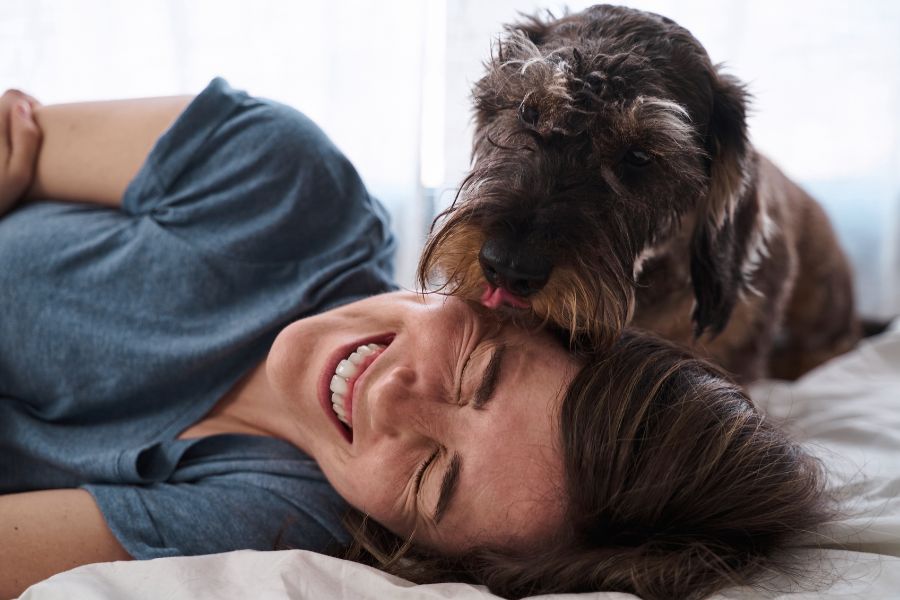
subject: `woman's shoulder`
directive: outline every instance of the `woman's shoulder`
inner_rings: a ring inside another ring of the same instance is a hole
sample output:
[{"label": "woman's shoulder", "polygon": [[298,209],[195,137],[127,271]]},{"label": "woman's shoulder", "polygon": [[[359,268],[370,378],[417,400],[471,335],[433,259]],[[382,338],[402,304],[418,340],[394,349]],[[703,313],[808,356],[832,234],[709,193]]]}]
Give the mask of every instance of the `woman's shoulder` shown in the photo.
[{"label": "woman's shoulder", "polygon": [[393,244],[386,212],[369,194],[352,164],[316,124],[297,110],[274,101],[256,98],[235,90],[218,78],[196,97],[154,147],[141,171],[126,191],[123,206],[129,213],[148,217],[168,231],[182,236],[191,244],[204,251],[246,262],[265,263],[307,261],[338,249],[351,250],[365,246],[374,255]]}]

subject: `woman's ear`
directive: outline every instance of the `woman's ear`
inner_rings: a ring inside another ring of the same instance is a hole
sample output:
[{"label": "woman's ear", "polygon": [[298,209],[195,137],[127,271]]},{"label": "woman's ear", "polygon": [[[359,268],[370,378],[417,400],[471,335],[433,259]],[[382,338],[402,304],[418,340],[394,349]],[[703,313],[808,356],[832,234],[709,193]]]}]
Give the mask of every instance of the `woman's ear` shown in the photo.
[{"label": "woman's ear", "polygon": [[743,226],[750,210],[756,216],[755,188],[752,184],[751,149],[747,138],[746,115],[747,92],[737,79],[714,71],[712,80],[713,102],[706,138],[706,151],[709,157],[709,185],[707,195],[700,201],[691,249],[691,274],[696,303],[692,317],[696,338],[709,329],[714,336],[721,332],[727,324],[741,288],[745,283],[741,267],[746,254],[747,234]]}]

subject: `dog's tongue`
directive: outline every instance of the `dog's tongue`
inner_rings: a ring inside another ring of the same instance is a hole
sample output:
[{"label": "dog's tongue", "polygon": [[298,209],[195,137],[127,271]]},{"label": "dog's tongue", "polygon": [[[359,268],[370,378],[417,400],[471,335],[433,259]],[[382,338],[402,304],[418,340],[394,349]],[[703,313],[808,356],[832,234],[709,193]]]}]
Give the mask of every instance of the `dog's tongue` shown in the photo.
[{"label": "dog's tongue", "polygon": [[491,309],[496,309],[505,304],[511,306],[518,308],[528,308],[529,304],[525,301],[502,288],[495,287],[490,285],[485,285],[485,290],[481,298],[481,303],[485,306]]}]

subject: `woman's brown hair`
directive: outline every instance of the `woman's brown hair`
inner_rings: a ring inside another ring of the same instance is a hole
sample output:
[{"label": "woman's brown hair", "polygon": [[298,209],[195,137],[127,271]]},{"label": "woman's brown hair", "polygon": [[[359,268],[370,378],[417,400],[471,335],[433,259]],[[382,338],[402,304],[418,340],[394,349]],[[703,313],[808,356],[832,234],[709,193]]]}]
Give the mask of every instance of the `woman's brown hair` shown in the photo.
[{"label": "woman's brown hair", "polygon": [[363,515],[351,512],[346,521],[355,539],[345,558],[368,563],[415,582],[460,581],[487,585],[492,592],[509,598],[546,593],[605,591],[631,592],[645,599],[701,598],[730,584],[753,584],[761,573],[803,574],[781,553],[788,545],[835,515],[821,464],[755,407],[743,390],[718,368],[653,335],[627,330],[608,353],[590,358],[568,388],[560,412],[560,443],[564,464],[566,514],[565,525],[535,549],[513,552],[477,547],[463,556],[443,557],[417,547],[409,540],[403,540]]}]

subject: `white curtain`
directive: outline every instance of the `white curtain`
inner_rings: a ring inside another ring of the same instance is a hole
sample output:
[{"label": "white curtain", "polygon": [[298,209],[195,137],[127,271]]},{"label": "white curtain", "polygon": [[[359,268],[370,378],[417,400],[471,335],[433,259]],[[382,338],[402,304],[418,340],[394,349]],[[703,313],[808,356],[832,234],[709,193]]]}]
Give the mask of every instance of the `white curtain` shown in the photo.
[{"label": "white curtain", "polygon": [[45,103],[114,98],[196,93],[215,75],[224,76],[233,86],[295,106],[316,120],[356,165],[371,192],[389,206],[400,241],[397,273],[402,284],[410,286],[425,222],[419,183],[422,125],[423,71],[443,45],[439,26],[445,15],[442,0],[338,0],[77,0],[0,0],[0,86],[26,89]]},{"label": "white curtain", "polygon": [[[750,125],[753,142],[824,204],[855,267],[859,305],[866,314],[886,316],[900,314],[900,3],[893,0],[795,0],[789,3],[771,0],[634,0],[621,3],[668,16],[689,29],[705,45],[713,61],[726,63],[727,70],[748,83],[754,96]],[[467,168],[470,134],[468,89],[482,71],[481,61],[488,55],[491,38],[502,29],[500,24],[516,20],[518,11],[529,13],[548,7],[561,14],[561,3],[526,0],[459,0],[448,3],[447,120],[446,134],[447,186],[451,188]],[[575,0],[566,3],[575,12],[593,3]]]}]

